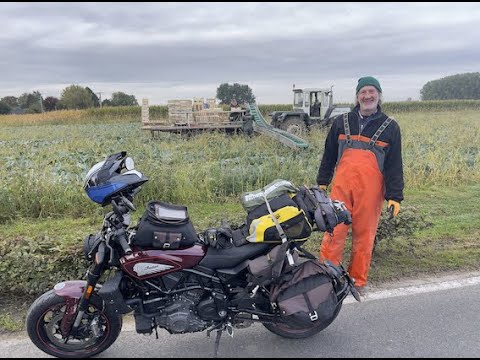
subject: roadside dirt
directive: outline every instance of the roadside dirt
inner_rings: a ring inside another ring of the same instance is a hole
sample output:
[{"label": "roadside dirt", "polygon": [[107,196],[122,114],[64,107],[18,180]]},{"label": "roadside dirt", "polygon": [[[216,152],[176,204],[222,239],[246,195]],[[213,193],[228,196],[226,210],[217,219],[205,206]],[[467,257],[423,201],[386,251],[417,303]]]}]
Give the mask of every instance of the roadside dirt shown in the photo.
[{"label": "roadside dirt", "polygon": [[15,326],[15,328],[24,326],[25,318],[29,307],[34,300],[33,296],[21,296],[5,297],[1,296],[0,299],[0,319],[3,319],[0,322],[0,336],[13,332],[5,329],[5,323],[10,326]]}]

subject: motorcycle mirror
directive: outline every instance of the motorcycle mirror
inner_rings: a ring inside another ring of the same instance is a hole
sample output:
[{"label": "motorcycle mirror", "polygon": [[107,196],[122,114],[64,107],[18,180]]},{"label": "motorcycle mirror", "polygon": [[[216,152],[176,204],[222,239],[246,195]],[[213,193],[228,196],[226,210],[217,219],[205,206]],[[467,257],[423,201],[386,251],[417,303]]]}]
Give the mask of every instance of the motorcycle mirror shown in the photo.
[{"label": "motorcycle mirror", "polygon": [[124,165],[125,167],[128,171],[133,170],[134,170],[134,162],[132,158],[131,157],[127,157],[124,161]]},{"label": "motorcycle mirror", "polygon": [[111,203],[114,213],[119,217],[120,221],[124,222],[123,221],[123,213],[117,203],[113,200],[112,199]]}]

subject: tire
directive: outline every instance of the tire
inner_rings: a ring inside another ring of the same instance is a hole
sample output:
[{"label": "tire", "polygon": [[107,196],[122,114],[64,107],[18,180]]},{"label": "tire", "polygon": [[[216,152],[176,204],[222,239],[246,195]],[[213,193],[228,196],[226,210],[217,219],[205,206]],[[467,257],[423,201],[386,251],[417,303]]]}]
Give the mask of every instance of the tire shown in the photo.
[{"label": "tire", "polygon": [[298,117],[289,117],[291,118],[287,118],[280,126],[280,129],[297,136],[301,136],[307,132],[307,127],[304,121],[302,120]]},{"label": "tire", "polygon": [[[90,357],[100,353],[107,349],[113,344],[119,335],[122,327],[122,319],[121,315],[115,314],[103,308],[102,301],[97,295],[92,295],[88,310],[86,311],[79,329],[84,333],[76,337],[70,336],[65,344],[59,330],[59,325],[64,314],[66,302],[64,298],[55,294],[54,290],[50,290],[35,300],[28,311],[26,319],[26,326],[28,335],[33,343],[41,350],[46,353],[53,356],[63,358],[77,358]],[[97,329],[100,333],[99,337],[92,336],[91,323],[93,319],[98,319],[99,325]]]},{"label": "tire", "polygon": [[283,323],[264,323],[263,325],[271,332],[275,334],[285,338],[296,339],[302,339],[310,337],[320,332],[326,328],[335,320],[339,313],[342,307],[342,303],[340,303],[335,311],[332,318],[329,322],[325,323],[318,322],[313,324],[312,326],[301,329],[299,328],[293,328]]}]

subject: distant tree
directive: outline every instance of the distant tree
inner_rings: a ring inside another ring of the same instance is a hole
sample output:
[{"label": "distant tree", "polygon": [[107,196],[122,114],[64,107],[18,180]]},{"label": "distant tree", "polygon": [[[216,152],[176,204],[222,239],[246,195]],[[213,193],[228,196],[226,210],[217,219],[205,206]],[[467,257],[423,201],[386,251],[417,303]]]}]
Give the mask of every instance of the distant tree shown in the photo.
[{"label": "distant tree", "polygon": [[11,105],[10,107],[3,99],[1,100],[0,101],[0,114],[4,115],[5,114],[10,114],[12,109]]},{"label": "distant tree", "polygon": [[60,107],[67,109],[83,109],[90,108],[94,106],[93,100],[90,92],[84,88],[78,85],[70,85],[62,91],[60,99]]},{"label": "distant tree", "polygon": [[100,101],[98,96],[88,87],[84,88],[90,93],[92,100],[94,108],[95,107],[100,107]]},{"label": "distant tree", "polygon": [[57,110],[57,105],[59,101],[59,99],[55,97],[49,96],[43,100],[43,103],[44,111],[52,111]]},{"label": "distant tree", "polygon": [[129,95],[122,92],[114,92],[112,95],[111,102],[111,106],[137,106],[139,105],[134,95]]},{"label": "distant tree", "polygon": [[245,103],[251,103],[255,102],[255,97],[252,92],[251,88],[247,85],[243,85],[236,83],[232,85],[227,83],[222,83],[217,89],[216,98],[220,100],[220,104],[230,104],[234,97],[239,105]]},{"label": "distant tree", "polygon": [[449,76],[428,82],[424,85],[420,91],[422,101],[423,100],[435,100],[458,99],[480,99],[480,73],[466,73]]},{"label": "distant tree", "polygon": [[112,106],[112,104],[111,100],[107,99],[104,99],[102,102],[102,107],[105,107]]},{"label": "distant tree", "polygon": [[18,106],[22,109],[24,109],[26,113],[41,113],[43,110],[43,101],[41,93],[37,91],[32,92],[34,93],[25,93],[21,95],[18,99]]},{"label": "distant tree", "polygon": [[18,105],[18,101],[17,97],[11,96],[6,96],[1,99],[2,102],[6,104],[12,108],[17,107]]}]

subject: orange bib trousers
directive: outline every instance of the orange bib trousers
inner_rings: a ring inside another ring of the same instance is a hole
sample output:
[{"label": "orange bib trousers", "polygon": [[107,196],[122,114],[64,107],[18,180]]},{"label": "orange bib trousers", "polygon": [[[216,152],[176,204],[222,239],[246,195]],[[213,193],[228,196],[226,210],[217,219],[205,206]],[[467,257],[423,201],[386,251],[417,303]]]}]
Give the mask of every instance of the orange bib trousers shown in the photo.
[{"label": "orange bib trousers", "polygon": [[[372,151],[367,150],[347,148],[344,152],[337,167],[330,197],[334,200],[343,201],[352,216],[352,248],[350,261],[347,271],[355,279],[355,286],[366,286],[374,242],[384,200],[384,178],[379,169],[375,155]],[[338,265],[342,260],[345,243],[348,232],[348,225],[341,224],[335,227],[333,236],[325,232],[321,245],[320,259],[325,260],[327,259]]]}]

